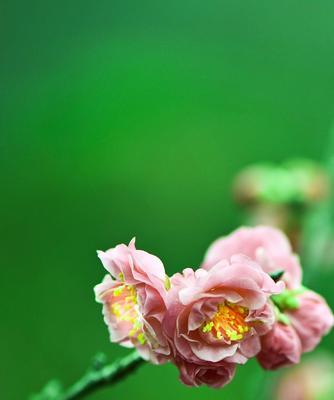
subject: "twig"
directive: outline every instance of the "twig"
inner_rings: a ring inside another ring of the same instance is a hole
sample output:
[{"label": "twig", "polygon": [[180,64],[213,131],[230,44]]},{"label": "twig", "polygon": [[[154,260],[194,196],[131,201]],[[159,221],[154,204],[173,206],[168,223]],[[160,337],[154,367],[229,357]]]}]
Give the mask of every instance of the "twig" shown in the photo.
[{"label": "twig", "polygon": [[68,400],[81,399],[92,392],[107,385],[110,386],[116,383],[133,372],[141,365],[145,362],[138,353],[135,351],[121,359],[117,360],[111,364],[105,365],[105,361],[100,355],[95,360],[93,367],[88,371],[76,382],[69,388],[64,391],[59,382],[55,381],[49,382],[40,394],[35,395],[31,397],[31,400]]}]

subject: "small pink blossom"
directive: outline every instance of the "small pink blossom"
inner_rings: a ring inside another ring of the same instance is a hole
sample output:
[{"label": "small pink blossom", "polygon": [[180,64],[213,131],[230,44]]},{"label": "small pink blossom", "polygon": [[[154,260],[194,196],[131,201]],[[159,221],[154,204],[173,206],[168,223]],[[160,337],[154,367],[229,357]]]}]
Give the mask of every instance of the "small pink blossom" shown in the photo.
[{"label": "small pink blossom", "polygon": [[334,318],[331,310],[322,296],[310,290],[306,290],[295,297],[299,304],[297,308],[295,309],[286,310],[285,313],[300,339],[303,352],[308,352],[313,350],[319,343],[324,335],[326,335],[334,325]]},{"label": "small pink blossom", "polygon": [[302,287],[298,289],[284,292],[280,295],[274,296],[273,300],[277,305],[277,321],[274,325],[273,330],[269,332],[261,338],[261,351],[257,358],[263,368],[268,369],[274,369],[299,362],[301,354],[312,350],[317,346],[324,335],[327,334],[332,327],[334,322],[333,314],[324,299],[319,295]]},{"label": "small pink blossom", "polygon": [[126,347],[136,347],[143,357],[155,363],[165,362],[170,350],[161,329],[161,323],[166,310],[165,300],[166,296],[166,291],[165,287],[166,277],[163,264],[159,258],[144,251],[136,249],[134,240],[127,246],[122,244],[105,252],[99,251],[98,255],[110,275],[106,275],[102,283],[95,287],[96,300],[103,304],[103,314],[110,333],[110,340]]},{"label": "small pink blossom", "polygon": [[210,387],[216,388],[220,388],[224,386],[230,382],[233,378],[235,374],[236,366],[235,364],[223,362],[213,365],[209,363],[205,364],[204,363],[200,364],[192,363],[179,358],[174,361],[180,372],[180,379],[182,383],[188,386],[197,386],[206,385]]},{"label": "small pink blossom", "polygon": [[243,254],[260,264],[264,271],[268,273],[284,270],[283,280],[285,281],[288,288],[292,289],[300,286],[301,282],[302,273],[298,258],[297,256],[293,254],[291,246],[286,236],[279,230],[272,227],[258,226],[256,227],[243,227],[238,229],[227,236],[216,240],[209,248],[205,256],[203,263],[202,268],[209,269],[219,261],[223,259],[229,259],[235,254]]},{"label": "small pink blossom", "polygon": [[261,351],[257,356],[258,361],[264,369],[274,370],[289,365],[298,363],[302,352],[300,340],[296,332],[292,326],[277,322],[274,325],[272,330],[265,335],[261,337]]},{"label": "small pink blossom", "polygon": [[184,270],[182,274],[178,273],[171,278],[171,287],[167,297],[168,308],[163,323],[164,331],[172,347],[174,358],[182,358],[194,364],[229,362],[234,363],[244,363],[260,351],[260,336],[270,330],[274,322],[274,311],[268,300],[269,296],[280,292],[284,286],[283,282],[276,283],[263,271],[259,265],[244,256],[233,256],[230,262],[225,260],[218,263],[209,270],[199,269],[195,271],[189,268]]}]

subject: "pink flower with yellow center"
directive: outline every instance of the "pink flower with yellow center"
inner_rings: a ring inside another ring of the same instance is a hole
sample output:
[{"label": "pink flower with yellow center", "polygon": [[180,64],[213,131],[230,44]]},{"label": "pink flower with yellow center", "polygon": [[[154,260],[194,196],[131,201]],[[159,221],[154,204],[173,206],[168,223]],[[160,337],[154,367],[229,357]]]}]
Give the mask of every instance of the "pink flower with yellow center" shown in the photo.
[{"label": "pink flower with yellow center", "polygon": [[162,332],[161,325],[166,309],[166,295],[167,291],[165,286],[167,282],[164,267],[160,259],[153,255],[135,248],[134,240],[127,246],[122,244],[105,252],[97,252],[104,266],[110,274],[106,275],[102,283],[95,287],[96,300],[103,304],[103,314],[110,333],[110,340],[127,347],[136,347],[143,357],[155,363],[160,363],[168,360],[169,346]]},{"label": "pink flower with yellow center", "polygon": [[263,226],[240,228],[228,235],[215,241],[209,248],[204,259],[203,268],[210,270],[220,260],[229,259],[234,253],[242,253],[258,263],[265,272],[270,273],[283,270],[282,280],[286,283],[286,289],[279,295],[272,298],[275,309],[275,324],[272,330],[265,335],[261,337],[261,351],[257,357],[263,368],[274,369],[299,362],[301,354],[314,349],[321,339],[333,326],[333,314],[323,298],[317,294],[301,286],[302,276],[302,270],[297,256],[293,254],[291,246],[286,236],[277,228]]},{"label": "pink flower with yellow center", "polygon": [[171,279],[171,288],[167,296],[168,307],[163,323],[163,329],[170,343],[174,359],[180,359],[198,365],[212,366],[221,363],[245,363],[247,359],[256,355],[260,350],[260,337],[271,329],[275,319],[274,310],[268,299],[272,294],[280,293],[284,286],[283,282],[275,283],[267,273],[263,272],[260,266],[243,256],[233,256],[230,262],[223,261],[214,266],[208,271],[201,269],[194,271],[189,268],[184,270],[182,274],[175,274]]},{"label": "pink flower with yellow center", "polygon": [[205,385],[217,388],[226,385],[233,378],[237,364],[244,364],[249,358],[256,357],[263,369],[275,369],[300,362],[301,353],[313,350],[334,324],[334,317],[325,300],[319,295],[301,286],[301,269],[298,258],[293,254],[288,240],[279,230],[268,227],[240,228],[229,236],[215,242],[206,254],[203,267],[195,270],[188,268],[168,278],[161,260],[153,255],[135,248],[134,240],[127,246],[123,244],[104,252],[97,252],[108,273],[100,284],[95,287],[96,300],[103,304],[103,314],[110,333],[110,340],[127,347],[135,347],[144,359],[157,363],[170,361],[178,367],[181,381],[187,386],[198,386]]}]

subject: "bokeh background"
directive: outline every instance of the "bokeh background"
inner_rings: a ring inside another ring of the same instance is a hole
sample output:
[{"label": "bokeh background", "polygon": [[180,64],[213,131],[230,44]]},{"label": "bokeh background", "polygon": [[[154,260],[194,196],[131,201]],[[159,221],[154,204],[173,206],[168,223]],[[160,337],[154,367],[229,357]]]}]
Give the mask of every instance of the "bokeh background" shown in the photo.
[{"label": "bokeh background", "polygon": [[[1,237],[0,398],[8,400],[25,399],[53,377],[60,378],[66,386],[82,375],[96,351],[104,351],[110,359],[126,354],[127,350],[109,343],[100,308],[94,301],[93,287],[105,274],[94,252],[137,237],[137,246],[159,255],[169,274],[188,266],[198,266],[209,243],[218,236],[236,228],[242,221],[242,216],[231,195],[231,184],[237,172],[250,163],[261,161],[279,162],[287,158],[301,156],[322,161],[328,152],[329,133],[333,117],[334,87],[334,3],[328,0],[298,1],[168,1],[35,1],[3,0],[0,5],[1,85],[0,110]],[[262,399],[262,384],[278,374],[262,371],[254,361],[239,369],[236,379],[223,390],[190,389],[179,384],[174,366],[146,366],[116,387],[103,389],[90,397],[96,400],[113,398],[178,399]],[[326,272],[318,271],[321,278],[314,285],[334,307],[333,286]],[[330,349],[334,343],[333,334],[324,340],[322,347]]]}]

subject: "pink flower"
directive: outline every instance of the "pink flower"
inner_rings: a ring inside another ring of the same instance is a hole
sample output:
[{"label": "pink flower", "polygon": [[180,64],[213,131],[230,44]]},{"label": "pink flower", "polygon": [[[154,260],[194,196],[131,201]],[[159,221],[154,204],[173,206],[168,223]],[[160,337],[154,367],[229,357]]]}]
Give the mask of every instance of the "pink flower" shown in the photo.
[{"label": "pink flower", "polygon": [[206,385],[215,388],[220,388],[224,386],[230,382],[233,378],[235,373],[236,365],[231,363],[222,362],[214,365],[206,364],[201,364],[191,363],[179,358],[174,361],[180,372],[180,378],[181,382],[188,386],[197,386]]},{"label": "pink flower", "polygon": [[166,308],[165,300],[166,294],[165,284],[166,278],[164,267],[160,259],[144,251],[136,250],[134,238],[128,246],[122,244],[105,252],[99,251],[98,255],[110,275],[106,275],[102,283],[95,287],[96,300],[103,304],[104,319],[108,327],[111,341],[116,342],[126,347],[136,347],[143,357],[155,363],[166,361],[169,351],[168,344],[161,330],[161,324]]},{"label": "pink flower", "polygon": [[245,256],[233,256],[230,262],[222,260],[208,271],[199,268],[196,272],[189,268],[184,270],[182,274],[177,273],[171,279],[172,286],[167,297],[168,308],[163,323],[164,332],[168,338],[172,348],[174,358],[182,358],[193,364],[201,365],[207,363],[215,364],[223,361],[233,363],[244,363],[260,351],[260,341],[259,336],[267,332],[274,322],[273,307],[267,302],[270,295],[280,292],[284,286],[283,282],[275,283],[268,274],[264,273],[260,266]]},{"label": "pink flower", "polygon": [[334,318],[332,312],[323,297],[316,293],[310,290],[306,290],[296,296],[298,303],[298,307],[294,309],[286,310],[285,313],[300,339],[303,352],[308,352],[313,350],[319,343],[323,336],[327,334],[334,325]]},{"label": "pink flower", "polygon": [[297,363],[302,352],[310,351],[319,343],[323,335],[329,331],[333,324],[333,315],[323,298],[313,292],[303,289],[301,285],[302,273],[298,258],[293,254],[289,241],[283,233],[275,228],[260,226],[253,228],[240,228],[227,237],[219,239],[211,245],[204,259],[203,268],[210,269],[218,260],[229,259],[234,253],[242,253],[261,265],[262,269],[269,273],[284,269],[284,274],[282,278],[285,282],[288,289],[278,296],[274,296],[273,300],[277,307],[276,312],[278,319],[272,331],[261,338],[261,351],[258,358],[262,366],[267,369],[275,369],[285,365]]},{"label": "pink flower", "polygon": [[299,363],[302,350],[300,340],[296,332],[292,326],[277,322],[274,326],[272,330],[265,335],[261,337],[261,351],[257,356],[258,361],[264,369],[272,370],[293,364]]},{"label": "pink flower", "polygon": [[292,252],[291,246],[286,236],[279,230],[275,228],[263,226],[259,226],[254,228],[248,227],[239,228],[231,234],[215,241],[209,248],[207,252],[203,263],[202,268],[209,269],[219,261],[223,259],[229,259],[235,254],[243,254],[260,264],[264,271],[269,273],[281,270],[285,271],[283,278],[288,288],[292,289],[300,286],[302,274],[298,258]]},{"label": "pink flower", "polygon": [[273,297],[273,300],[277,307],[276,311],[278,320],[275,324],[272,330],[261,338],[261,351],[257,358],[263,368],[268,369],[274,369],[299,362],[301,354],[312,350],[318,345],[322,337],[329,332],[333,325],[334,321],[332,313],[325,301],[321,296],[311,291],[301,287],[301,288],[289,291],[285,291],[281,294]]}]

